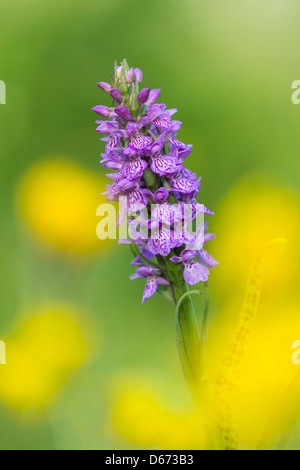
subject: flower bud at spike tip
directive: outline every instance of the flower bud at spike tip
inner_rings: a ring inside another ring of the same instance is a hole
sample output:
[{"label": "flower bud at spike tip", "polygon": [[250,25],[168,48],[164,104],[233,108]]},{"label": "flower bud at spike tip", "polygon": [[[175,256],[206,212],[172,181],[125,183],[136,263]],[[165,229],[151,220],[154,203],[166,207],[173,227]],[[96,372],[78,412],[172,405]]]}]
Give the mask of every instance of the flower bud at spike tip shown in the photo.
[{"label": "flower bud at spike tip", "polygon": [[94,111],[98,114],[104,117],[109,117],[109,116],[111,112],[110,108],[106,107],[106,106],[99,105],[91,109]]},{"label": "flower bud at spike tip", "polygon": [[125,76],[126,76],[129,70],[129,67],[126,59],[125,58],[122,62],[122,64]]},{"label": "flower bud at spike tip", "polygon": [[103,91],[107,92],[111,92],[110,91],[112,88],[113,87],[109,84],[105,82],[100,82],[97,84]]},{"label": "flower bud at spike tip", "polygon": [[123,68],[124,67],[120,66],[116,68],[116,76],[118,80],[122,80],[121,79]]},{"label": "flower bud at spike tip", "polygon": [[115,100],[121,102],[122,100],[122,95],[121,91],[117,88],[112,88],[110,91],[110,96]]},{"label": "flower bud at spike tip", "polygon": [[148,99],[150,92],[150,88],[143,88],[140,92],[138,96],[138,100],[140,104],[141,104],[145,103]]},{"label": "flower bud at spike tip", "polygon": [[137,68],[135,69],[134,70],[137,82],[140,83],[141,83],[142,79],[143,79],[143,75],[141,70]]},{"label": "flower bud at spike tip", "polygon": [[129,83],[129,84],[133,82],[134,80],[135,75],[134,70],[132,67],[127,73],[126,78],[127,83]]},{"label": "flower bud at spike tip", "polygon": [[132,87],[132,92],[130,98],[130,109],[132,114],[136,114],[138,112],[139,108],[139,103],[137,97],[135,86],[134,84]]},{"label": "flower bud at spike tip", "polygon": [[125,100],[128,96],[128,87],[125,76],[124,68],[122,68],[121,80],[121,84],[120,87],[121,91],[125,98]]},{"label": "flower bud at spike tip", "polygon": [[125,106],[122,105],[115,108],[115,113],[120,117],[125,120],[130,121],[134,121],[134,119],[131,115],[129,111]]}]

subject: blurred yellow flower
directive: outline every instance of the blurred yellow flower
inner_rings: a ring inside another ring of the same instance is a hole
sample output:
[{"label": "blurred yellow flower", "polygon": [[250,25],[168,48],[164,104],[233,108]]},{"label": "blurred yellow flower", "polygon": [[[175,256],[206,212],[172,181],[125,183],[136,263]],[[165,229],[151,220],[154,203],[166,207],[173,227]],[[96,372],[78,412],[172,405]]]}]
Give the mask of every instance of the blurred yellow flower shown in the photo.
[{"label": "blurred yellow flower", "polygon": [[[245,448],[255,449],[266,426],[271,419],[285,411],[284,420],[288,422],[299,409],[297,397],[290,398],[289,409],[285,409],[281,398],[298,372],[297,366],[292,363],[292,343],[299,338],[300,329],[299,264],[300,257],[298,238],[300,226],[300,199],[291,190],[270,184],[263,177],[253,178],[238,183],[224,200],[218,212],[220,215],[214,228],[218,236],[216,240],[214,254],[220,262],[220,267],[212,277],[212,299],[219,299],[218,310],[210,325],[209,336],[209,386],[211,395],[215,393],[217,380],[227,366],[222,360],[226,354],[229,343],[235,360],[241,369],[241,375],[238,379],[238,394],[234,389],[232,406],[238,420],[237,425],[240,444]],[[273,249],[265,270],[261,294],[254,325],[249,321],[239,332],[239,337],[243,338],[235,351],[231,342],[235,326],[240,312],[250,270],[254,261],[266,244],[279,237],[286,238],[286,243]],[[272,431],[274,437],[283,430],[282,421],[278,420]]]},{"label": "blurred yellow flower", "polygon": [[294,283],[299,275],[299,265],[296,261],[300,256],[300,246],[297,240],[300,232],[300,201],[298,195],[288,188],[277,186],[269,182],[267,177],[255,175],[238,183],[223,200],[218,210],[218,217],[215,217],[213,230],[217,237],[212,247],[213,253],[220,264],[220,269],[214,271],[212,278],[214,290],[214,296],[223,297],[232,296],[232,290],[240,292],[244,290],[252,262],[266,244],[275,239],[282,238],[287,239],[287,244],[279,250],[270,262],[264,285],[264,294],[269,293],[273,295],[276,289],[288,288],[291,282]]},{"label": "blurred yellow flower", "polygon": [[22,409],[39,409],[46,405],[53,397],[72,372],[78,368],[88,359],[91,352],[87,336],[83,329],[79,319],[79,312],[63,303],[62,305],[46,305],[31,313],[30,317],[17,323],[15,330],[11,337],[5,339],[7,355],[7,364],[0,367],[0,399],[14,407]]},{"label": "blurred yellow flower", "polygon": [[[203,447],[203,429],[201,425],[201,419],[195,414],[193,406],[190,411],[186,406],[175,407],[171,405],[162,394],[158,387],[152,385],[153,380],[149,378],[145,380],[127,375],[129,376],[117,381],[111,394],[112,400],[112,421],[115,428],[124,438],[136,446],[147,449],[151,448],[155,448],[167,450],[194,449]],[[171,388],[169,393],[172,394]]]},{"label": "blurred yellow flower", "polygon": [[98,240],[96,233],[96,211],[98,206],[105,202],[105,197],[100,194],[105,191],[105,180],[91,172],[74,163],[69,159],[62,157],[56,157],[52,159],[39,161],[28,170],[20,183],[17,194],[17,204],[23,218],[30,227],[46,242],[56,248],[74,254],[85,254],[101,248],[107,249],[109,240]]}]

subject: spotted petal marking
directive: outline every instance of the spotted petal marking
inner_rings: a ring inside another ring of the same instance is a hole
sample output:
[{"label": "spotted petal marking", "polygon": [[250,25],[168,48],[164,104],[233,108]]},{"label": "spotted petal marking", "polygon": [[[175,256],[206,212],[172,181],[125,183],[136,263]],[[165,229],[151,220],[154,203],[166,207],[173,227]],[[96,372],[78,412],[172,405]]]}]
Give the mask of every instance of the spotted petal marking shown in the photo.
[{"label": "spotted petal marking", "polygon": [[171,237],[170,231],[163,228],[162,229],[156,230],[152,233],[150,238],[148,239],[147,246],[148,250],[152,252],[152,253],[156,255],[159,254],[163,256],[168,256],[170,252],[173,247],[173,243]]},{"label": "spotted petal marking", "polygon": [[106,150],[110,150],[115,148],[117,147],[119,142],[119,138],[116,136],[110,136],[109,140],[106,146]]},{"label": "spotted petal marking", "polygon": [[171,138],[169,141],[174,147],[179,148],[183,148],[187,147],[186,144],[182,143],[182,142],[175,138]]},{"label": "spotted petal marking", "polygon": [[145,169],[148,165],[145,161],[138,157],[130,160],[125,163],[122,168],[122,174],[127,178],[131,180],[136,179],[140,179],[142,176]]},{"label": "spotted petal marking", "polygon": [[160,175],[166,175],[171,173],[175,173],[177,170],[177,162],[174,158],[162,155],[163,156],[156,157],[152,157],[151,160],[151,164],[150,166],[152,171]]},{"label": "spotted petal marking", "polygon": [[128,196],[128,209],[130,213],[134,213],[142,210],[147,206],[148,202],[148,196],[143,193],[140,189],[136,189],[132,191],[131,191]]},{"label": "spotted petal marking", "polygon": [[165,224],[170,226],[175,223],[174,222],[175,220],[179,220],[181,214],[180,213],[177,206],[167,203],[162,203],[164,204],[159,204],[155,205],[155,206],[151,213],[151,217],[159,223],[161,224]]},{"label": "spotted petal marking", "polygon": [[168,130],[171,128],[172,124],[171,117],[167,115],[163,116],[165,117],[157,117],[157,118],[153,120],[153,124],[160,129],[164,130]]},{"label": "spotted petal marking", "polygon": [[183,276],[186,282],[190,285],[195,285],[199,283],[200,281],[205,282],[208,280],[209,271],[206,267],[199,263],[193,260],[189,260],[185,265]]},{"label": "spotted petal marking", "polygon": [[138,134],[133,138],[132,139],[130,144],[128,145],[131,147],[140,150],[148,149],[152,142],[152,137],[142,136]]},{"label": "spotted petal marking", "polygon": [[174,180],[173,181],[173,189],[174,189],[179,192],[187,194],[195,190],[196,189],[195,184],[195,183],[184,178],[183,178],[180,177]]},{"label": "spotted petal marking", "polygon": [[143,300],[142,303],[145,303],[145,301],[154,295],[157,290],[158,286],[158,283],[155,277],[151,277],[147,280],[143,296]]}]

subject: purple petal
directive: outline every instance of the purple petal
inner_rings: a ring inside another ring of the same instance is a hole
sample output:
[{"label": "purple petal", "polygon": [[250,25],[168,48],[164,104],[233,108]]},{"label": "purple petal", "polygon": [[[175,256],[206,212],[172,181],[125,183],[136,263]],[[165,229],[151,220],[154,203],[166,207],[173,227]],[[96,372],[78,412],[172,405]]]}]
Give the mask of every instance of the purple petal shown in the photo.
[{"label": "purple petal", "polygon": [[167,201],[169,197],[169,191],[164,187],[162,187],[155,191],[154,196],[155,202],[157,203],[161,202],[162,203]]},{"label": "purple petal", "polygon": [[151,148],[151,150],[150,152],[153,157],[157,157],[160,156],[163,150],[163,144],[159,142],[154,142]]},{"label": "purple petal", "polygon": [[165,175],[176,172],[177,170],[177,162],[174,158],[162,155],[163,156],[157,157],[152,157],[151,160],[151,164],[150,166],[152,171],[160,175]]},{"label": "purple petal", "polygon": [[173,225],[175,221],[179,221],[180,217],[180,214],[178,206],[170,204],[165,202],[165,203],[152,206],[151,217],[155,220],[160,224],[164,224],[169,226]]},{"label": "purple petal", "polygon": [[136,123],[131,122],[129,123],[128,123],[125,129],[128,136],[129,137],[131,138],[134,137],[137,133],[138,135],[139,129]]},{"label": "purple petal", "polygon": [[142,176],[144,171],[147,167],[149,165],[145,161],[138,157],[137,158],[133,158],[129,161],[126,162],[122,167],[122,174],[127,178],[131,180],[134,179],[140,179]]},{"label": "purple petal", "polygon": [[133,148],[142,150],[144,149],[148,149],[150,146],[152,142],[152,137],[142,136],[138,134],[136,137],[132,138],[131,143],[130,141],[129,146]]},{"label": "purple petal", "polygon": [[122,100],[122,95],[121,91],[117,88],[112,88],[110,91],[110,96],[115,100],[121,102]]},{"label": "purple petal", "polygon": [[113,135],[115,137],[124,138],[128,138],[127,133],[125,129],[119,129],[115,131],[114,130]]},{"label": "purple petal", "polygon": [[216,235],[214,234],[206,233],[204,236],[204,244],[205,244],[209,241],[213,239],[215,239]]},{"label": "purple petal", "polygon": [[172,138],[171,137],[170,142],[174,147],[178,148],[182,148],[187,147],[187,146],[177,139],[176,138]]},{"label": "purple petal", "polygon": [[192,259],[195,258],[196,254],[197,253],[193,250],[188,250],[186,249],[181,252],[181,257],[183,262],[186,263]]},{"label": "purple petal", "polygon": [[177,191],[179,192],[188,194],[189,193],[196,190],[196,186],[195,182],[194,182],[182,177],[176,178],[178,179],[173,180],[172,188]]},{"label": "purple petal", "polygon": [[184,167],[183,166],[180,172],[181,176],[191,181],[196,181],[197,179],[197,175],[195,173],[188,169]]},{"label": "purple petal", "polygon": [[104,117],[108,117],[109,116],[111,112],[110,108],[109,108],[105,106],[99,105],[92,108],[92,110],[96,112],[98,114]]},{"label": "purple petal", "polygon": [[146,103],[148,107],[149,106],[150,106],[156,102],[160,94],[161,90],[159,89],[154,89],[152,91],[151,89],[148,99]]},{"label": "purple petal", "polygon": [[[170,116],[172,116],[178,112],[178,109],[174,108],[166,110],[166,113]],[[175,120],[174,122],[176,122]]]},{"label": "purple petal", "polygon": [[167,130],[171,128],[171,121],[172,123],[170,116],[166,115],[165,116],[156,118],[152,121],[155,126],[162,130]]},{"label": "purple petal", "polygon": [[112,121],[114,122],[109,121],[105,122],[104,120],[101,125],[96,129],[97,132],[102,133],[107,133],[109,134],[118,130],[119,126],[118,122]]},{"label": "purple petal", "polygon": [[133,212],[134,213],[142,210],[147,206],[148,202],[148,196],[143,193],[140,189],[135,189],[130,192],[128,196],[128,208],[129,212]]},{"label": "purple petal", "polygon": [[186,245],[191,244],[194,240],[194,236],[191,234],[186,230],[176,230],[174,233],[174,247],[181,247],[182,245]]},{"label": "purple petal", "polygon": [[123,119],[129,121],[134,121],[134,119],[127,108],[125,106],[121,105],[115,108],[115,110],[116,114]]},{"label": "purple petal", "polygon": [[180,121],[173,120],[175,121],[172,121],[171,125],[171,129],[173,133],[177,133],[180,129],[182,125],[182,122]]},{"label": "purple petal", "polygon": [[165,279],[159,276],[160,277],[156,277],[156,279],[159,285],[163,285],[168,286],[170,285],[168,281]]},{"label": "purple petal", "polygon": [[139,68],[135,68],[134,70],[137,82],[140,83],[141,83],[142,79],[143,79],[143,75],[141,70]]},{"label": "purple petal", "polygon": [[133,274],[128,278],[131,280],[133,280],[142,278],[144,277],[138,274],[139,273],[135,273]]},{"label": "purple petal", "polygon": [[128,83],[132,83],[134,80],[134,75],[135,77],[134,70],[132,67],[127,73],[126,76],[126,82]]},{"label": "purple petal", "polygon": [[144,278],[153,276],[161,274],[159,273],[161,272],[157,269],[152,267],[149,267],[144,265],[136,269],[136,272],[140,274]]},{"label": "purple petal", "polygon": [[149,251],[156,255],[159,254],[163,256],[168,256],[173,246],[170,231],[163,228],[159,230],[154,230],[154,234],[152,231],[151,235],[150,239],[149,237],[147,244],[147,247]]},{"label": "purple petal", "polygon": [[149,96],[150,92],[150,88],[143,88],[140,92],[138,96],[138,100],[140,104],[144,104],[147,100]]},{"label": "purple petal", "polygon": [[175,264],[180,263],[182,261],[181,257],[175,256],[174,256],[170,258],[170,261]]},{"label": "purple petal", "polygon": [[184,280],[190,285],[195,285],[199,283],[200,281],[205,282],[208,280],[209,270],[204,266],[192,260],[186,263],[185,266],[183,274]]},{"label": "purple petal", "polygon": [[219,264],[208,252],[203,249],[202,249],[197,252],[198,259],[209,268],[214,268],[215,266],[219,266]]},{"label": "purple petal", "polygon": [[106,92],[110,92],[110,91],[112,88],[113,87],[109,84],[105,82],[101,82],[97,83],[97,84],[102,90]]},{"label": "purple petal", "polygon": [[149,125],[151,121],[149,119],[147,116],[144,116],[138,120],[137,123],[138,130],[140,130],[144,127]]},{"label": "purple petal", "polygon": [[165,106],[161,104],[153,104],[149,109],[147,115],[150,120],[151,121],[152,121],[157,118],[163,113],[164,109]]},{"label": "purple petal", "polygon": [[147,280],[147,281],[144,292],[143,297],[142,303],[145,303],[147,299],[148,299],[154,295],[157,290],[158,286],[157,280],[154,278],[152,277]]},{"label": "purple petal", "polygon": [[119,138],[117,136],[113,135],[114,136],[110,136],[109,140],[106,146],[106,150],[110,150],[115,148],[118,147],[119,142]]}]

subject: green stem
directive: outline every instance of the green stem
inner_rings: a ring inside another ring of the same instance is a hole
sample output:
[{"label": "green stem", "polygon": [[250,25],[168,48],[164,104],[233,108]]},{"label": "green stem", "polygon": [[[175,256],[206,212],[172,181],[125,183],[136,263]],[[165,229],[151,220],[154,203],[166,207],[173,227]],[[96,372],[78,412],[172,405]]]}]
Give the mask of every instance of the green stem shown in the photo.
[{"label": "green stem", "polygon": [[185,282],[181,283],[177,283],[173,285],[176,303],[175,317],[175,321],[177,340],[179,353],[184,373],[195,399],[197,403],[201,398],[200,394],[201,376],[200,372],[201,368],[201,355],[200,338],[197,319],[193,303],[191,296],[195,294],[200,294],[200,291],[190,291],[188,286]]},{"label": "green stem", "polygon": [[207,366],[206,362],[207,352],[207,339],[208,321],[208,317],[210,305],[210,293],[208,281],[207,281],[203,283],[204,287],[204,311],[202,320],[201,335],[200,339],[201,347],[201,353],[202,375],[202,380],[206,380]]}]

